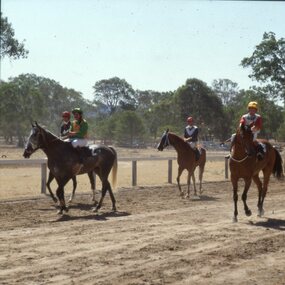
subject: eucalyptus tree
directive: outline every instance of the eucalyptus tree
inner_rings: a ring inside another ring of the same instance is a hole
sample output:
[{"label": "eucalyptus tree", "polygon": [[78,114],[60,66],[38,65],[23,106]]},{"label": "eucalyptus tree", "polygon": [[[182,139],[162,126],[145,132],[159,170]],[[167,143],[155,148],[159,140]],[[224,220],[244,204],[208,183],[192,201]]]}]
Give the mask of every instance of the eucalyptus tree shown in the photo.
[{"label": "eucalyptus tree", "polygon": [[223,105],[226,106],[228,105],[232,98],[236,96],[238,93],[239,89],[238,84],[228,79],[217,79],[219,80],[214,80],[212,83],[212,88],[215,93],[221,100]]},{"label": "eucalyptus tree", "polygon": [[186,118],[190,116],[194,117],[196,123],[200,128],[200,132],[201,136],[214,136],[221,139],[226,137],[229,132],[229,127],[225,119],[223,108],[221,100],[207,84],[202,81],[198,79],[192,78],[194,79],[187,79],[185,84],[177,89],[175,96],[175,101],[178,107],[178,111],[180,116],[181,128],[185,126]]},{"label": "eucalyptus tree", "polygon": [[94,91],[94,101],[95,105],[98,102],[102,103],[108,107],[108,111],[110,115],[121,109],[130,109],[134,110],[136,105],[135,96],[135,91],[129,83],[125,79],[121,79],[117,77],[113,77],[113,78],[101,80],[95,83],[93,87]]},{"label": "eucalyptus tree", "polygon": [[254,52],[250,57],[246,57],[241,61],[241,65],[245,68],[249,67],[253,70],[249,77],[265,85],[263,88],[269,97],[273,98],[282,99],[285,104],[285,38],[276,39],[275,33],[271,32],[264,32],[262,42],[256,46]]},{"label": "eucalyptus tree", "polygon": [[13,28],[12,27],[11,23],[8,22],[8,18],[7,17],[3,17],[1,13],[0,24],[0,42],[1,46],[0,53],[0,57],[3,58],[6,56],[13,59],[23,58],[27,57],[28,53],[28,49],[27,51],[24,46],[24,42],[19,42],[15,37],[15,32]]},{"label": "eucalyptus tree", "polygon": [[138,142],[143,140],[145,135],[145,128],[143,122],[141,118],[136,112],[132,111],[126,111],[122,112],[118,112],[115,116],[116,120],[114,127],[115,130],[114,135],[119,144],[128,144],[131,146],[133,146],[135,142]]},{"label": "eucalyptus tree", "polygon": [[15,135],[18,139],[18,146],[24,146],[24,138],[30,128],[30,124],[33,120],[33,118],[42,118],[44,105],[43,104],[43,99],[42,95],[39,90],[22,82],[16,81],[6,83],[2,83],[0,86],[0,121],[1,131],[4,137],[12,139]]}]

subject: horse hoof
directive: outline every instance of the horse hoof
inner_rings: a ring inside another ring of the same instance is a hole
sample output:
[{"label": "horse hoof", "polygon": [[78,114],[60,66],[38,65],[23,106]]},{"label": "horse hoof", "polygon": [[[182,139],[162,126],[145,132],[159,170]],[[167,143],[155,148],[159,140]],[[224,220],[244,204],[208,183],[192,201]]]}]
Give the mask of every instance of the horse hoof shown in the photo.
[{"label": "horse hoof", "polygon": [[63,215],[63,211],[62,210],[58,210],[57,213],[59,215]]},{"label": "horse hoof", "polygon": [[91,210],[93,211],[91,212],[96,212],[97,213],[98,212],[98,208],[97,207],[93,207]]},{"label": "horse hoof", "polygon": [[238,221],[237,217],[233,217],[232,221],[233,223],[237,223]]},{"label": "horse hoof", "polygon": [[252,215],[252,214],[251,210],[248,210],[244,213],[246,213],[246,217],[247,215],[248,217]]},{"label": "horse hoof", "polygon": [[258,211],[258,215],[256,216],[261,217],[264,215],[264,210],[263,209],[260,211]]}]

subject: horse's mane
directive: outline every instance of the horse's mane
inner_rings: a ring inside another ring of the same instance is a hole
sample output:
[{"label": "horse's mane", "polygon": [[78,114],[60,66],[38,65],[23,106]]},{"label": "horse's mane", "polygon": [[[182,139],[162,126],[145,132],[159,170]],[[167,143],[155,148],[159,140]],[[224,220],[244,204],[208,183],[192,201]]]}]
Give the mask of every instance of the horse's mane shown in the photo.
[{"label": "horse's mane", "polygon": [[46,135],[48,140],[53,142],[57,141],[58,142],[63,142],[59,137],[44,127],[37,125],[39,128],[45,132],[45,136]]},{"label": "horse's mane", "polygon": [[185,143],[184,138],[172,132],[169,132],[168,135],[170,135],[174,137],[175,137],[175,138],[179,144],[187,148],[190,148],[192,150],[191,146],[186,142]]}]

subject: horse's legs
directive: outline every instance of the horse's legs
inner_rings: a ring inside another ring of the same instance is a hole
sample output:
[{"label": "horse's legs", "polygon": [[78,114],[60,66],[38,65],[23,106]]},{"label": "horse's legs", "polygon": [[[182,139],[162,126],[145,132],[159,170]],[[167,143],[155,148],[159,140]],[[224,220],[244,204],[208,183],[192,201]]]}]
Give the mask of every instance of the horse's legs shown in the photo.
[{"label": "horse's legs", "polygon": [[249,178],[245,179],[244,178],[245,183],[244,190],[242,195],[242,199],[244,206],[245,213],[247,216],[251,216],[252,212],[251,211],[248,207],[247,202],[246,204],[248,190],[249,190],[252,180]]},{"label": "horse's legs", "polygon": [[238,213],[237,205],[238,197],[237,191],[238,189],[238,180],[232,177],[231,178],[233,189],[233,193],[234,209],[234,213],[233,222],[237,222],[239,220],[237,219]]},{"label": "horse's legs", "polygon": [[[195,171],[194,171],[191,176],[192,178],[193,185],[194,191],[194,195],[197,196],[196,184],[195,177]],[[190,182],[191,184],[191,181]]]},{"label": "horse's legs", "polygon": [[204,168],[204,164],[203,166],[199,166],[199,189],[200,195],[201,195],[203,191],[202,188],[202,183]]},{"label": "horse's legs", "polygon": [[271,172],[270,168],[267,168],[267,167],[263,169],[263,185],[262,187],[262,183],[258,175],[254,176],[253,178],[258,188],[259,193],[258,200],[258,205],[257,203],[258,211],[258,216],[261,217],[265,214],[264,213],[263,205],[267,192]]},{"label": "horse's legs", "polygon": [[[189,172],[188,170],[187,183],[187,195],[186,193],[185,198],[189,198],[190,196],[190,192],[191,178],[192,177]],[[195,190],[195,196],[196,194],[196,188]]]},{"label": "horse's legs", "polygon": [[98,204],[93,210],[95,212],[96,212],[101,208],[104,198],[106,194],[107,190],[109,190],[110,195],[112,202],[112,210],[115,211],[116,211],[116,207],[115,204],[116,202],[112,191],[111,186],[108,180],[107,179],[102,181],[102,192],[101,197]]},{"label": "horse's legs", "polygon": [[88,172],[88,176],[90,181],[92,193],[92,201],[94,202],[94,206],[96,204],[95,193],[95,182],[94,175],[96,175],[95,172],[91,171],[92,172]]},{"label": "horse's legs", "polygon": [[51,197],[53,199],[54,203],[57,203],[57,199],[54,195],[50,187],[50,184],[54,178],[54,176],[50,171],[49,174],[48,180],[46,184],[47,187]]},{"label": "horse's legs", "polygon": [[72,203],[73,197],[74,199],[75,192],[77,185],[77,181],[76,176],[74,176],[72,177],[73,185],[73,190],[69,199],[68,203]]},{"label": "horse's legs", "polygon": [[58,214],[62,214],[64,210],[65,211],[68,212],[68,207],[66,207],[64,193],[64,187],[69,180],[71,179],[69,178],[60,178],[62,179],[57,179],[58,187],[56,191],[56,194],[58,198],[60,206],[60,211],[59,209]]},{"label": "horse's legs", "polygon": [[180,177],[184,169],[182,169],[179,165],[178,171],[177,180],[176,178],[178,186],[180,192],[180,196],[183,197],[183,192],[181,188],[180,181]]}]

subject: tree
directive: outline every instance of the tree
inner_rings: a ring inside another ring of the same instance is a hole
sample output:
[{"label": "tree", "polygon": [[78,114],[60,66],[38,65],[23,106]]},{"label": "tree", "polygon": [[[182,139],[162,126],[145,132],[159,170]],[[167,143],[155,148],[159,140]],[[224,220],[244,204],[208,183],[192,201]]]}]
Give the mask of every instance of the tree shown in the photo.
[{"label": "tree", "polygon": [[215,93],[221,100],[224,106],[227,106],[232,98],[236,96],[238,93],[238,84],[228,79],[220,79],[218,80],[214,80],[212,84],[212,87]]},{"label": "tree", "polygon": [[3,58],[7,56],[14,59],[23,58],[27,57],[28,53],[28,52],[24,47],[24,43],[20,43],[15,37],[15,33],[13,28],[12,27],[12,26],[8,21],[7,17],[2,17],[2,13],[1,15],[0,24],[0,57]]},{"label": "tree", "polygon": [[125,111],[116,114],[115,136],[119,144],[127,144],[133,146],[135,142],[143,140],[143,138],[145,133],[145,129],[142,121],[140,117],[133,111]]},{"label": "tree", "polygon": [[260,44],[256,46],[256,49],[250,57],[246,57],[241,61],[241,65],[245,68],[250,66],[253,72],[248,76],[262,83],[268,84],[264,87],[264,91],[268,93],[272,98],[276,98],[281,99],[285,102],[285,39],[283,38],[277,40],[273,32],[265,33],[263,34],[263,38]]},{"label": "tree", "polygon": [[185,127],[186,118],[190,115],[194,117],[195,122],[200,128],[200,138],[204,135],[214,135],[219,138],[225,138],[229,132],[228,125],[224,123],[224,115],[222,103],[216,94],[203,81],[193,78],[195,79],[187,79],[186,84],[178,88],[175,94],[175,100],[178,107],[178,111],[180,116],[181,124],[182,129],[182,123]]},{"label": "tree", "polygon": [[99,102],[105,104],[109,109],[109,114],[115,113],[120,107],[124,109],[133,109],[136,103],[134,98],[135,92],[131,85],[124,80],[117,77],[112,78],[103,80],[96,82],[93,87],[94,91],[94,103]]},{"label": "tree", "polygon": [[19,84],[19,82],[12,82],[8,83],[2,83],[0,86],[0,123],[2,132],[5,137],[11,138],[14,136],[18,136],[18,146],[23,148],[24,144],[24,138],[27,133],[31,123],[34,117],[41,118],[43,109],[43,98],[37,89],[30,86],[26,84]]}]

